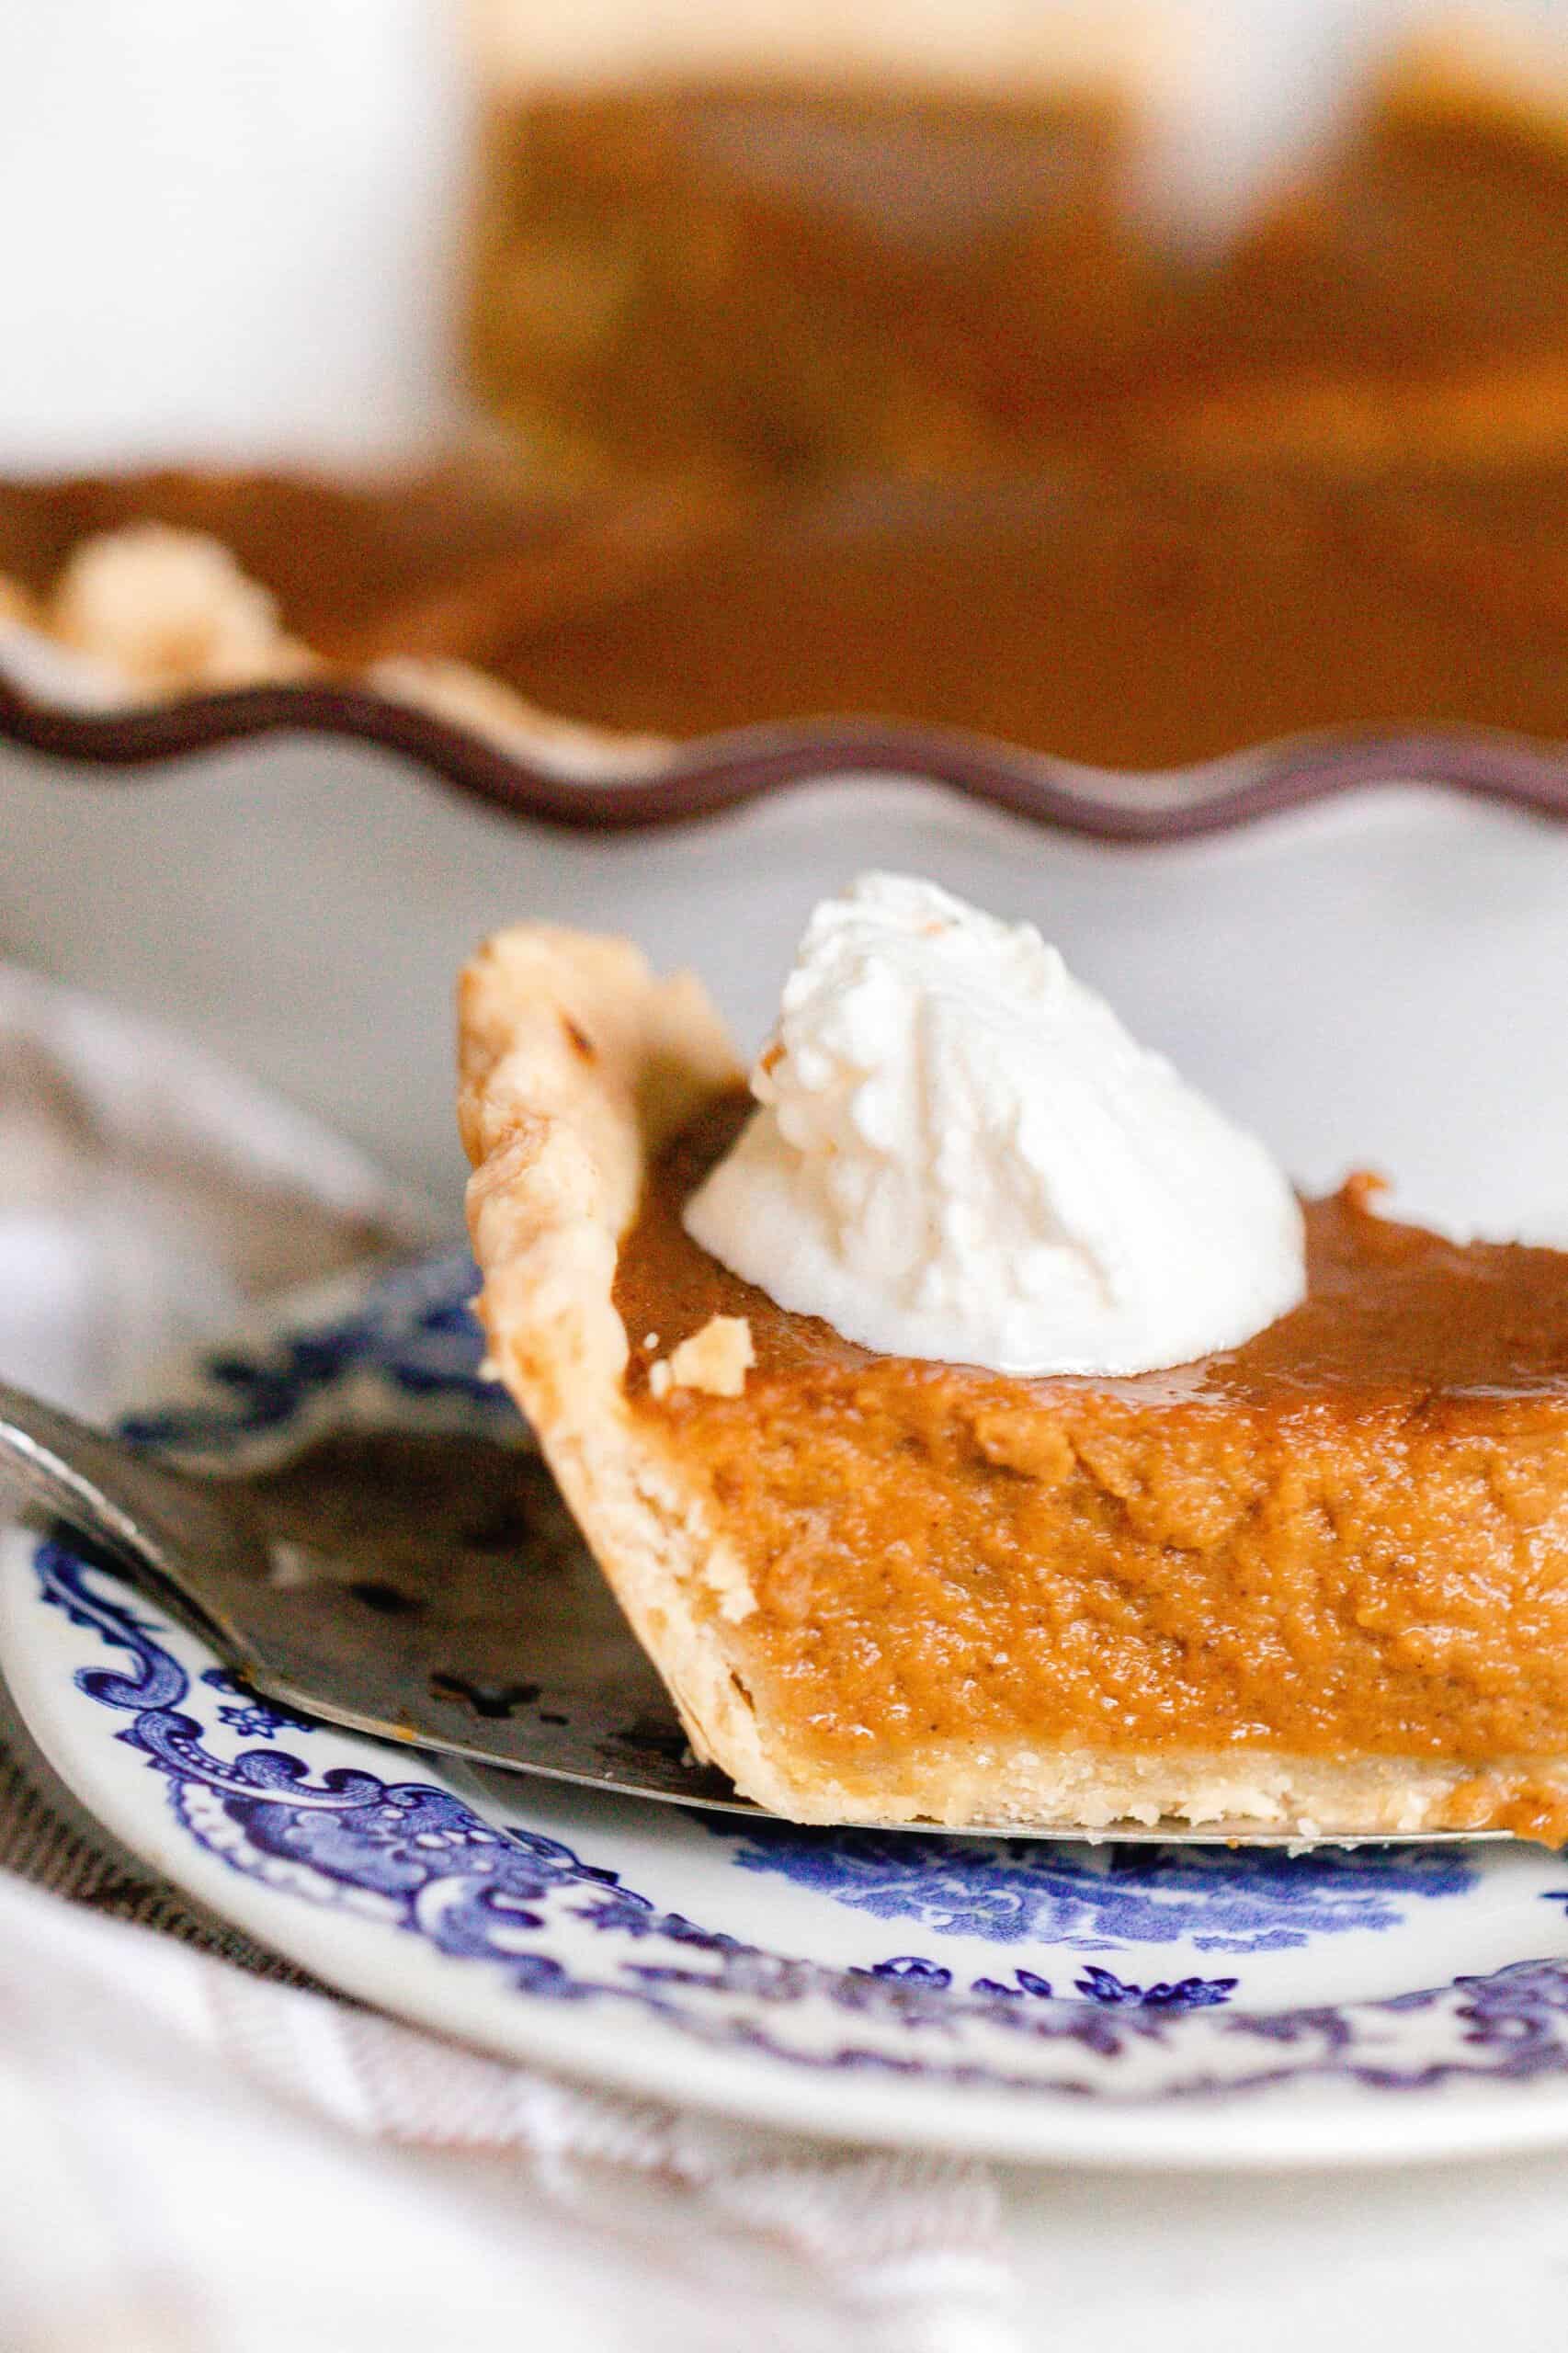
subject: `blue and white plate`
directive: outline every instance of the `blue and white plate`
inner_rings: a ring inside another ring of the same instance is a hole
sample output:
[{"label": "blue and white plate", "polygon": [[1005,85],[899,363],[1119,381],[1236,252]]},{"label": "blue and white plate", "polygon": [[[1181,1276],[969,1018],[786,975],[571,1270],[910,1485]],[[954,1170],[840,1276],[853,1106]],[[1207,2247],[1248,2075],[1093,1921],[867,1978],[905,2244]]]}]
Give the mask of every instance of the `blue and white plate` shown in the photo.
[{"label": "blue and white plate", "polygon": [[[1258,2164],[1392,2160],[1568,2142],[1568,1861],[1526,1846],[1370,1849],[1301,1856],[817,1832],[615,1801],[522,1779],[478,1775],[278,1711],[240,1688],[210,1652],[113,1575],[15,1528],[0,1538],[0,1638],[14,1700],[53,1768],[121,1840],[203,1904],[343,1990],[495,2052],[642,2091],[832,2135],[1085,2162]],[[205,1365],[153,1418],[160,1439],[210,1457],[271,1460],[332,1423],[520,1433],[505,1401],[479,1381],[467,1254],[458,1251],[316,1299]]]}]

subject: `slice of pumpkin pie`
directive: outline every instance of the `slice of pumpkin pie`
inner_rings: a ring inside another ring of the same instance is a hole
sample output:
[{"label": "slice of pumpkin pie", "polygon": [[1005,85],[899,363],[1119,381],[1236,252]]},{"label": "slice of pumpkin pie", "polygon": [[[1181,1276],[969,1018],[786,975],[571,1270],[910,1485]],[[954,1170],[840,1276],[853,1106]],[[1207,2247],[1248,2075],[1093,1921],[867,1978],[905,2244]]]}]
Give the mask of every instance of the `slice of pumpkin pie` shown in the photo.
[{"label": "slice of pumpkin pie", "polygon": [[1139,1047],[1028,927],[997,925],[926,885],[877,877],[817,913],[751,1086],[697,982],[656,979],[631,944],[526,926],[492,939],[461,982],[461,1118],[488,1346],[698,1750],[760,1803],[798,1820],[1064,1826],[1219,1821],[1324,1835],[1494,1826],[1553,1840],[1568,1834],[1568,1255],[1504,1244],[1459,1245],[1376,1213],[1369,1177],[1302,1209],[1264,1150]]}]

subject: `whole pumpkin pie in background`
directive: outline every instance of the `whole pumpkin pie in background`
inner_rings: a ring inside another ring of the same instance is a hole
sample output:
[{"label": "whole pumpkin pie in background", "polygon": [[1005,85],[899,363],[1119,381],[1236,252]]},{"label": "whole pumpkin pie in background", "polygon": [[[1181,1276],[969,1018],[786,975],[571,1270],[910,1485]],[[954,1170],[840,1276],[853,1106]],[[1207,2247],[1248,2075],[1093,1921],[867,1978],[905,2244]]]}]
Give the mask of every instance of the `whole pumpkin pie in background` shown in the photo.
[{"label": "whole pumpkin pie in background", "polygon": [[752,1111],[734,1054],[695,980],[657,981],[630,944],[526,926],[492,939],[463,976],[461,1129],[474,1168],[469,1204],[493,1368],[515,1393],[633,1628],[669,1686],[694,1746],[756,1800],[793,1819],[1085,1826],[1168,1820],[1373,1835],[1488,1826],[1553,1840],[1568,1832],[1568,1254],[1501,1244],[1460,1245],[1377,1214],[1369,1178],[1305,1209],[1305,1295],[1237,1344],[1131,1373],[1024,1374],[868,1347],[744,1279],[693,1239],[691,1203]]},{"label": "whole pumpkin pie in background", "polygon": [[[1091,763],[1157,769],[1303,729],[1471,724],[1562,736],[1568,687],[1568,110],[1559,88],[1426,43],[1347,103],[1343,125],[1216,248],[1183,249],[1133,199],[1142,135],[1134,106],[1107,80],[997,77],[966,50],[876,74],[808,59],[638,76],[609,13],[595,71],[551,78],[535,15],[496,7],[495,64],[466,301],[476,433],[439,463],[368,481],[206,472],[0,484],[0,566],[15,611],[97,660],[131,698],[415,662],[388,685],[505,734],[543,710],[587,726],[664,739],[819,714],[876,714],[963,727]],[[96,540],[147,520],[217,540],[259,593],[235,624],[231,574],[187,564],[175,594],[166,541],[131,540],[108,600],[84,593]],[[131,607],[151,617],[133,644],[113,620]]]}]

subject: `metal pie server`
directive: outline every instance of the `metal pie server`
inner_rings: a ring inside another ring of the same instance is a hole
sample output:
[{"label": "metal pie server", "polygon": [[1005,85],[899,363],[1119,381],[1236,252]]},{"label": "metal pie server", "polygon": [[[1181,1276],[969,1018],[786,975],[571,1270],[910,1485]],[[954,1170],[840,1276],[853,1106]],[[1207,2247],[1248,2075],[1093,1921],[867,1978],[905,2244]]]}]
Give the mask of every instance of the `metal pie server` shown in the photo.
[{"label": "metal pie server", "polygon": [[[18,1490],[32,1517],[70,1532],[74,1549],[100,1552],[202,1637],[258,1692],[298,1711],[383,1738],[623,1796],[760,1816],[721,1772],[696,1760],[661,1682],[631,1633],[537,1453],[476,1438],[354,1428],[328,1431],[274,1466],[237,1477],[180,1472],[0,1382],[0,1485]],[[1299,1834],[1221,1823],[1202,1827],[1119,1825],[1093,1836],[1176,1845],[1308,1846]],[[972,1835],[1055,1839],[1092,1834],[1002,1824]],[[1443,1831],[1426,1837],[1469,1841],[1505,1834]]]}]

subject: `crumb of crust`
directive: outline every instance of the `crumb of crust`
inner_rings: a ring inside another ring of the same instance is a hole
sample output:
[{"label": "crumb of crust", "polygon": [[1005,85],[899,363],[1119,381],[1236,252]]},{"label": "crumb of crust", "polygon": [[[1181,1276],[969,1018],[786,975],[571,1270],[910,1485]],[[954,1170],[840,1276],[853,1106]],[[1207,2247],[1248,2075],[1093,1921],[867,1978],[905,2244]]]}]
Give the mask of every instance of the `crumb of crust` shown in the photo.
[{"label": "crumb of crust", "polygon": [[134,691],[152,698],[202,688],[233,688],[298,676],[312,667],[312,656],[284,633],[272,595],[246,574],[225,546],[204,534],[149,522],[95,538],[75,550],[54,588],[46,620],[58,640],[110,665]]},{"label": "crumb of crust", "polygon": [[756,1361],[748,1318],[714,1314],[699,1330],[676,1346],[668,1358],[657,1361],[649,1369],[649,1389],[660,1400],[676,1388],[693,1389],[722,1396],[739,1396],[744,1391],[746,1372]]}]

